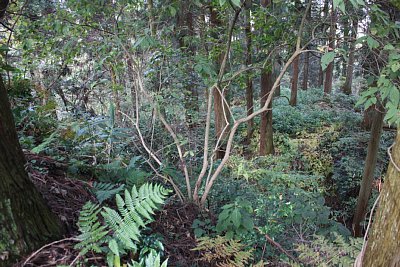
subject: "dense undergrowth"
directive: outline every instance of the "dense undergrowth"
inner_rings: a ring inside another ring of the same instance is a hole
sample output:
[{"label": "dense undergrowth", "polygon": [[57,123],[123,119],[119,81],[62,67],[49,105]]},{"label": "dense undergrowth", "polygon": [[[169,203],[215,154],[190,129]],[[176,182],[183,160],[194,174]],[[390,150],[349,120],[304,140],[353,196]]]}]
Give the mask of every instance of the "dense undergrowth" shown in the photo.
[{"label": "dense undergrowth", "polygon": [[[219,177],[207,203],[207,212],[201,212],[188,228],[189,234],[197,237],[199,242],[196,249],[199,253],[193,264],[199,265],[246,266],[250,264],[289,265],[334,266],[338,265],[349,266],[354,260],[361,247],[362,240],[351,238],[351,221],[362,176],[369,132],[361,128],[362,114],[355,109],[356,98],[337,93],[330,96],[324,96],[321,88],[299,92],[299,104],[295,107],[289,106],[285,97],[274,99],[274,130],[275,156],[257,157],[258,134],[255,130],[251,144],[244,144],[240,141],[246,134],[244,126],[240,128],[232,155],[227,166]],[[148,182],[157,182],[169,187],[165,180],[157,178],[146,163],[147,157],[140,146],[132,128],[119,128],[115,121],[114,108],[110,106],[109,114],[104,116],[92,116],[88,114],[74,114],[58,120],[55,103],[49,102],[46,106],[32,105],[32,100],[20,94],[13,97],[15,115],[21,143],[25,149],[48,155],[68,164],[68,175],[73,178],[88,181],[100,204],[106,206],[110,215],[115,207],[114,196],[135,186],[139,187]],[[182,186],[178,159],[174,150],[167,147],[162,152],[168,163],[158,170],[165,175],[173,177]],[[384,179],[385,167],[389,164],[385,152],[395,133],[384,130],[375,175],[378,185],[380,179]],[[162,239],[150,239],[141,249],[147,250],[146,257],[139,258],[145,266],[145,261],[161,263],[160,256],[163,250]],[[108,252],[111,262],[121,255],[128,255],[125,250],[130,248],[125,243],[123,252],[117,250],[122,247],[118,240],[108,239],[101,244],[109,243]],[[145,131],[144,136],[153,136],[152,142],[156,144],[167,138],[163,132],[150,133]],[[187,154],[194,166],[200,166],[201,156],[189,150]],[[269,238],[283,247],[286,253],[270,245]],[[144,233],[143,240],[156,234],[148,228]],[[149,222],[153,220],[151,214],[144,213]],[[378,188],[375,188],[371,199],[373,203]],[[178,201],[172,197],[167,201],[171,204]],[[81,216],[88,216],[88,206]],[[235,109],[235,113],[244,113],[242,109]],[[290,91],[282,89],[282,94],[287,95]],[[119,212],[123,215],[126,211],[120,207]],[[98,249],[99,253],[105,253],[104,249]],[[211,251],[214,257],[207,257]],[[99,210],[91,210],[98,215]]]}]

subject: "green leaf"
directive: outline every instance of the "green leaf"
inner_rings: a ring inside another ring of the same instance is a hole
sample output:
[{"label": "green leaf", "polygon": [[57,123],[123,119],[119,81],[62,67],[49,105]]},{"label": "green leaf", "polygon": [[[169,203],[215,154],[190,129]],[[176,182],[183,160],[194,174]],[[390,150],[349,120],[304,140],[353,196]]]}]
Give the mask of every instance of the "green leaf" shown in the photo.
[{"label": "green leaf", "polygon": [[232,222],[236,228],[239,228],[241,224],[241,220],[242,216],[239,209],[235,208],[231,214],[230,218]]},{"label": "green leaf", "polygon": [[226,0],[219,0],[220,7],[221,6],[223,6],[226,2]]},{"label": "green leaf", "polygon": [[344,13],[346,13],[344,0],[333,0],[333,8],[336,10],[338,8]]},{"label": "green leaf", "polygon": [[234,5],[238,7],[240,7],[241,3],[241,1],[239,0],[231,0]]},{"label": "green leaf", "polygon": [[374,49],[379,47],[379,43],[373,38],[370,36],[368,36],[366,40],[367,42],[367,44],[370,49]]},{"label": "green leaf", "polygon": [[176,8],[172,6],[169,6],[169,11],[172,17],[176,17],[175,16],[177,12]]},{"label": "green leaf", "polygon": [[109,247],[112,252],[116,255],[119,256],[119,250],[118,245],[115,239],[111,239],[109,243]]},{"label": "green leaf", "polygon": [[332,52],[328,52],[324,54],[321,58],[321,66],[323,71],[325,70],[330,63],[334,60],[335,56],[335,52],[331,51]]}]

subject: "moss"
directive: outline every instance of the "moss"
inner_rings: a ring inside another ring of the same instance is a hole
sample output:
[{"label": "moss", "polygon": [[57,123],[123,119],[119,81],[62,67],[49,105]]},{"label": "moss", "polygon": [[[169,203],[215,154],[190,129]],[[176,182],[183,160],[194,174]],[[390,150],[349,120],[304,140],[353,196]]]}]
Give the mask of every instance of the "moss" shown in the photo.
[{"label": "moss", "polygon": [[1,262],[7,260],[12,255],[17,255],[21,254],[21,252],[16,244],[16,240],[14,240],[15,234],[17,231],[17,226],[14,219],[11,208],[11,203],[9,199],[7,199],[0,203],[0,225],[4,226],[0,230],[0,266],[2,265]]}]

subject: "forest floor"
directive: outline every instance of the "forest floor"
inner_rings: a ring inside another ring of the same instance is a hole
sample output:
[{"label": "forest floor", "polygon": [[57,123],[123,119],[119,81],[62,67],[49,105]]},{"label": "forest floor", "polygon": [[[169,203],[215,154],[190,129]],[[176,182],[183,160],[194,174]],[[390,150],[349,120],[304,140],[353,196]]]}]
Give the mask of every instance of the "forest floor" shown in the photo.
[{"label": "forest floor", "polygon": [[[79,260],[79,249],[75,249],[74,246],[78,240],[76,236],[79,235],[77,224],[80,212],[84,204],[88,201],[97,202],[96,198],[90,191],[91,183],[67,177],[67,164],[55,160],[50,157],[36,154],[25,151],[25,156],[28,163],[26,166],[30,179],[41,193],[52,212],[56,214],[65,228],[65,233],[64,238],[45,245],[41,248],[27,256],[18,263],[14,265],[15,267],[26,266],[74,266],[73,264]],[[150,226],[152,232],[162,236],[164,247],[165,256],[169,258],[168,262],[170,266],[190,266],[198,257],[198,252],[192,250],[196,245],[196,241],[191,227],[198,214],[198,208],[193,205],[183,205],[177,201],[170,201],[162,210],[156,214],[154,222]],[[92,254],[87,255],[86,263],[92,266],[107,266],[106,259],[100,255]]]}]

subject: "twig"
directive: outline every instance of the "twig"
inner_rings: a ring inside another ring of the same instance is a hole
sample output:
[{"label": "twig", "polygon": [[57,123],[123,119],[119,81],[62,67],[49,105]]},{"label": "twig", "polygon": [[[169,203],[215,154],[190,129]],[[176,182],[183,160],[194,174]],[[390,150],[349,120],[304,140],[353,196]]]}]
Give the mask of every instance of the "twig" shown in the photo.
[{"label": "twig", "polygon": [[271,238],[268,234],[264,234],[265,237],[267,241],[276,247],[282,252],[286,255],[292,260],[296,262],[298,262],[298,260],[293,256],[278,243]]},{"label": "twig", "polygon": [[355,261],[354,265],[352,266],[357,267],[362,267],[362,260],[363,260],[367,244],[367,238],[369,230],[372,220],[372,216],[379,200],[381,195],[378,195],[377,199],[375,201],[371,210],[369,220],[366,231],[364,237],[363,245],[361,250]]},{"label": "twig", "polygon": [[55,241],[53,242],[45,245],[33,253],[27,258],[23,264],[24,267],[33,257],[34,257],[41,251],[44,249],[53,245],[67,241],[75,241],[77,242],[81,240],[77,238],[66,238],[61,240]]},{"label": "twig", "polygon": [[395,142],[388,148],[387,152],[390,158],[390,162],[392,163],[395,169],[399,172],[400,172],[400,167],[396,165],[396,164],[392,156],[391,151],[391,150],[396,143]]}]

